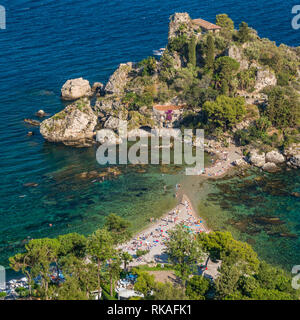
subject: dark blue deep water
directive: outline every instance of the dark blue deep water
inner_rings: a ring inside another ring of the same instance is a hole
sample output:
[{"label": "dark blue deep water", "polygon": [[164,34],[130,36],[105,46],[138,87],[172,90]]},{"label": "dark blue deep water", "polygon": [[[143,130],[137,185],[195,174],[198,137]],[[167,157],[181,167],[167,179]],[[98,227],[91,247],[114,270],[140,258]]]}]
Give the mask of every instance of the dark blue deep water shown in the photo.
[{"label": "dark blue deep water", "polygon": [[[120,62],[138,61],[152,54],[152,50],[160,48],[166,44],[169,16],[175,12],[189,12],[192,18],[202,17],[213,22],[216,14],[226,12],[237,24],[244,20],[257,30],[260,36],[268,37],[280,44],[281,42],[294,46],[300,45],[300,32],[291,29],[291,9],[295,1],[270,0],[266,1],[257,0],[249,1],[216,0],[212,1],[152,0],[84,0],[0,0],[0,5],[5,6],[7,15],[7,30],[0,30],[0,108],[0,174],[1,178],[0,193],[0,264],[7,265],[7,257],[21,249],[24,242],[30,237],[54,236],[64,232],[75,231],[89,233],[103,223],[103,217],[111,212],[116,212],[132,220],[139,216],[141,226],[145,219],[156,212],[161,212],[172,205],[172,181],[164,181],[171,186],[164,193],[161,173],[148,171],[144,174],[134,172],[132,168],[126,168],[120,178],[100,184],[82,181],[75,178],[76,173],[97,168],[93,148],[79,150],[45,143],[38,133],[38,129],[24,125],[23,118],[32,117],[37,110],[42,109],[52,114],[63,108],[59,95],[61,86],[68,79],[82,76],[92,82],[96,81],[105,82]],[[40,184],[35,188],[23,187],[23,183],[34,182]],[[25,136],[30,129],[37,133],[32,137]]]}]

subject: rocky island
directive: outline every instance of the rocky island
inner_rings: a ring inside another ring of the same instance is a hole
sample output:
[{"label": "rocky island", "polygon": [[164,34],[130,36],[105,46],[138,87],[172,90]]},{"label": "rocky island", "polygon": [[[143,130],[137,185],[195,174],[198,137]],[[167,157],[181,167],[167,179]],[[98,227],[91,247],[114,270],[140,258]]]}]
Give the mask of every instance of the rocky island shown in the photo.
[{"label": "rocky island", "polygon": [[226,15],[217,15],[215,25],[201,19],[191,19],[188,13],[176,13],[170,17],[168,43],[160,59],[149,57],[138,63],[129,62],[120,65],[105,84],[95,83],[92,87],[88,81],[81,78],[69,80],[63,85],[61,92],[62,100],[73,100],[65,109],[41,123],[40,132],[46,140],[76,147],[87,147],[102,141],[100,136],[96,139],[98,130],[102,128],[111,129],[115,132],[114,142],[121,142],[118,130],[119,120],[127,120],[129,130],[137,130],[161,128],[201,128],[205,130],[205,149],[212,153],[219,149],[235,146],[241,149],[241,159],[235,159],[235,165],[243,164],[245,160],[253,165],[269,171],[276,171],[278,164],[285,163],[296,169],[300,166],[299,102],[300,78],[299,64],[300,58],[300,49],[282,45],[278,46],[270,40],[259,38],[258,33],[243,22],[236,31],[232,20]]}]

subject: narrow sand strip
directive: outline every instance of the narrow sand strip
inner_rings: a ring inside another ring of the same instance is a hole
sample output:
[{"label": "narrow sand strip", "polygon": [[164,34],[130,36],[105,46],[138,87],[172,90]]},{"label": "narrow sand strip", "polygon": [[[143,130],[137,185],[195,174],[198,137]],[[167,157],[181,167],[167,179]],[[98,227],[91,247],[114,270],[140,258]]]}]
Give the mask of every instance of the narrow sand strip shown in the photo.
[{"label": "narrow sand strip", "polygon": [[[130,266],[135,266],[147,263],[168,263],[167,256],[164,252],[165,247],[165,243],[169,238],[168,231],[172,230],[176,225],[181,224],[191,232],[195,234],[203,232],[207,233],[209,230],[205,227],[204,222],[196,213],[192,206],[191,202],[185,194],[182,197],[182,201],[172,210],[159,219],[156,219],[156,222],[134,236],[131,240],[119,247],[121,249],[131,254],[134,258],[133,262],[130,263]],[[139,258],[136,257],[137,250],[145,250],[149,251],[147,254]]]}]

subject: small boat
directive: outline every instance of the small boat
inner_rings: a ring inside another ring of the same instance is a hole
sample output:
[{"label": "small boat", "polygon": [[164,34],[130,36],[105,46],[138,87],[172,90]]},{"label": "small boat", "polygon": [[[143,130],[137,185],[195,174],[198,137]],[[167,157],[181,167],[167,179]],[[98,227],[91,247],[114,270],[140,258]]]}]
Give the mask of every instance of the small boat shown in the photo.
[{"label": "small boat", "polygon": [[166,49],[165,48],[161,48],[157,50],[153,50],[153,54],[157,56],[161,56],[164,52]]}]

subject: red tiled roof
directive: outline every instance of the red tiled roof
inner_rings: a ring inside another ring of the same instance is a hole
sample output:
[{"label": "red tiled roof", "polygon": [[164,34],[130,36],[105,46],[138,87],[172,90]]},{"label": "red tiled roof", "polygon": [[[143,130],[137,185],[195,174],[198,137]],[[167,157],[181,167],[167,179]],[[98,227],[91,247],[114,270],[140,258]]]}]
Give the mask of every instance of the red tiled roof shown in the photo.
[{"label": "red tiled roof", "polygon": [[207,30],[214,30],[221,29],[221,27],[209,22],[199,18],[200,19],[196,19],[192,20],[194,24],[203,28]]},{"label": "red tiled roof", "polygon": [[152,107],[158,111],[162,111],[175,110],[179,110],[184,108],[184,105],[177,106],[175,105],[156,105]]}]

